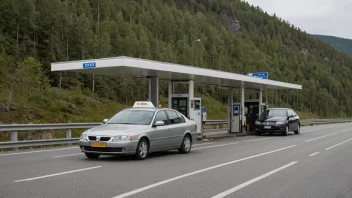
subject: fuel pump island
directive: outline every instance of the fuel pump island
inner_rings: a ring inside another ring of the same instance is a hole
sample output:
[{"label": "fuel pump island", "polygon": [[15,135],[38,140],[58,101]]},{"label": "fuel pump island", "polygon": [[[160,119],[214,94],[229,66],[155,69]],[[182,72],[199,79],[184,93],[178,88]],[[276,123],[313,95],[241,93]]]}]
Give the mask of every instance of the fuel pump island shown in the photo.
[{"label": "fuel pump island", "polygon": [[[121,56],[108,58],[61,62],[51,63],[51,72],[64,71],[68,71],[92,74],[120,76],[131,76],[137,78],[143,78],[149,81],[149,100],[157,107],[159,103],[159,80],[165,80],[169,82],[168,91],[169,95],[168,100],[168,106],[177,110],[197,123],[198,132],[202,132],[202,122],[206,121],[207,114],[206,109],[202,107],[202,99],[194,97],[194,84],[217,85],[228,88],[228,120],[229,132],[240,132],[244,131],[245,121],[249,130],[254,126],[255,119],[260,113],[264,107],[262,100],[262,90],[289,89],[302,89],[301,85],[294,84],[266,79],[258,78],[251,76],[233,73],[196,67],[135,58]],[[188,84],[188,93],[177,94],[173,93],[173,84],[183,82]],[[259,98],[251,101],[249,100],[245,101],[244,93],[246,89],[257,90],[259,93]],[[241,94],[241,99],[239,103],[233,102],[233,88],[239,89]]]}]

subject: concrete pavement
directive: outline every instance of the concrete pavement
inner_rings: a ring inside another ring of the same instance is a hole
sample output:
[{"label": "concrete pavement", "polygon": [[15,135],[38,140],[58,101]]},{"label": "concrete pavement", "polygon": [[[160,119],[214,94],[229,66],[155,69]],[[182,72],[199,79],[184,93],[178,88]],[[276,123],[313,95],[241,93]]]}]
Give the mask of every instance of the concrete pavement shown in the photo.
[{"label": "concrete pavement", "polygon": [[104,156],[96,160],[89,160],[75,147],[36,150],[20,152],[0,153],[0,197],[113,197],[252,197],[352,197],[351,191],[352,177],[352,158],[350,150],[352,149],[352,124],[346,123],[302,128],[301,135],[277,136],[252,136],[221,139],[212,141],[198,142],[193,147],[191,153],[183,155],[173,151],[163,152],[152,154],[146,161],[136,161],[127,156],[119,157]]}]

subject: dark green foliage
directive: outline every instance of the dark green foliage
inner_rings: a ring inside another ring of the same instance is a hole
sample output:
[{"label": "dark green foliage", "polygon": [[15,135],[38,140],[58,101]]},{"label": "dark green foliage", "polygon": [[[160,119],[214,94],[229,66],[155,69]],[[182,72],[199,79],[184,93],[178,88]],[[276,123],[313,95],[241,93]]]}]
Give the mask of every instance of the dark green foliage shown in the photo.
[{"label": "dark green foliage", "polygon": [[331,36],[319,35],[313,35],[316,37],[330,44],[336,48],[336,49],[349,55],[352,56],[352,39],[348,39]]},{"label": "dark green foliage", "polygon": [[[257,71],[268,71],[270,79],[302,84],[304,89],[297,92],[292,90],[270,91],[263,94],[270,106],[290,106],[300,111],[312,112],[322,117],[343,116],[350,116],[352,112],[352,58],[336,51],[333,47],[298,29],[275,16],[270,16],[261,10],[239,0],[209,0],[205,1],[193,0],[188,1],[174,0],[50,0],[1,0],[0,5],[0,108],[2,119],[17,109],[34,103],[46,105],[55,111],[73,114],[71,106],[67,106],[70,100],[49,105],[50,95],[45,97],[53,87],[68,90],[76,95],[92,95],[93,75],[65,72],[50,72],[50,62],[120,56],[128,56],[153,60],[192,65],[192,51],[194,44],[194,66],[244,74]],[[134,101],[147,99],[148,88],[146,80],[129,77],[107,76],[94,75],[94,97],[117,101],[128,105]],[[204,86],[197,85],[197,93],[227,103],[227,91],[213,86]],[[162,81],[160,94],[167,97],[167,83]],[[40,115],[31,119],[46,120]],[[248,97],[253,97],[256,93],[249,91]],[[200,37],[201,42],[192,42]],[[305,55],[303,49],[307,50]]]}]

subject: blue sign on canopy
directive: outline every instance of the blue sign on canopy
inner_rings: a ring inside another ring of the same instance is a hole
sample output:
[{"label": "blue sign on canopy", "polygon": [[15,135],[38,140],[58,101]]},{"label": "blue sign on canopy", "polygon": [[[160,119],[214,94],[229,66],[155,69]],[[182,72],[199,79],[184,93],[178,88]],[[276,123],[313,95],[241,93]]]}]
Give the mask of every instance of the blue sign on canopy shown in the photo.
[{"label": "blue sign on canopy", "polygon": [[256,73],[249,73],[248,76],[260,78],[264,79],[268,79],[268,72],[258,72]]},{"label": "blue sign on canopy", "polygon": [[83,68],[95,68],[96,66],[96,62],[91,62],[87,63],[83,63]]}]

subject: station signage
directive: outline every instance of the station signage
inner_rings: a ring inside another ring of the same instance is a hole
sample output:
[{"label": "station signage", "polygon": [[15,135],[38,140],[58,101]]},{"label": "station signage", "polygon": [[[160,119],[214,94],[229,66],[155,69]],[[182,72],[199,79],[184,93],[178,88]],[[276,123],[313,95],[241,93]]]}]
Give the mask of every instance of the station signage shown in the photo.
[{"label": "station signage", "polygon": [[86,63],[83,63],[83,68],[95,68],[96,66],[96,62],[90,62]]},{"label": "station signage", "polygon": [[257,72],[255,73],[249,73],[248,76],[260,78],[264,79],[268,79],[268,72]]}]

